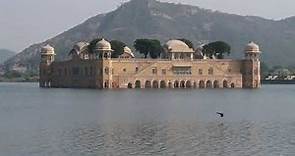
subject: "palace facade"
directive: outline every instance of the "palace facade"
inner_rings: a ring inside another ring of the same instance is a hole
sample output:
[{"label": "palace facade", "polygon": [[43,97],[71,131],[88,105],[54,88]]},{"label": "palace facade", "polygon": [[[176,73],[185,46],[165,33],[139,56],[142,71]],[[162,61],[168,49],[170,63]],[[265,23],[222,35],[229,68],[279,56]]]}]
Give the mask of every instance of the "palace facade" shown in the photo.
[{"label": "palace facade", "polygon": [[41,51],[40,74],[40,87],[69,88],[97,88],[101,89],[130,88],[261,88],[260,77],[260,53],[259,46],[253,42],[246,45],[244,52],[244,58],[239,60],[227,59],[208,59],[202,55],[200,51],[195,51],[182,41],[178,40],[170,40],[164,45],[165,51],[165,55],[160,59],[148,59],[136,58],[130,48],[124,47],[124,53],[118,58],[111,58],[112,48],[110,43],[103,39],[96,44],[94,52],[90,53],[88,49],[88,43],[84,42],[77,43],[70,52],[71,59],[64,61],[58,62],[54,60],[55,55],[54,48],[49,45],[42,47]]}]

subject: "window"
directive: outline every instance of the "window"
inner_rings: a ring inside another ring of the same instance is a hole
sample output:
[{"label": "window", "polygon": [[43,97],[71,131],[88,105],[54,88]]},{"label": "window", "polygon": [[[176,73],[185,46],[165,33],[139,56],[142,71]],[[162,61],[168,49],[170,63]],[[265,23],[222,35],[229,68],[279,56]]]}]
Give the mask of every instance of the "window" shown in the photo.
[{"label": "window", "polygon": [[88,76],[89,72],[88,74],[88,68],[86,67],[84,68],[85,74],[85,76]]},{"label": "window", "polygon": [[67,76],[67,68],[65,68],[64,71],[64,75]]},{"label": "window", "polygon": [[58,69],[58,75],[61,76],[62,74],[62,69]]},{"label": "window", "polygon": [[139,69],[137,66],[135,69],[136,73],[140,70]]},{"label": "window", "polygon": [[214,72],[212,67],[211,66],[208,70],[208,75],[213,75],[213,71]]},{"label": "window", "polygon": [[75,75],[79,75],[79,68],[77,67],[73,67],[72,70],[72,74]]},{"label": "window", "polygon": [[90,70],[90,76],[94,75],[93,74],[93,67],[91,65]]},{"label": "window", "polygon": [[162,74],[165,75],[166,75],[166,69],[162,69]]},{"label": "window", "polygon": [[192,74],[191,69],[191,67],[173,67],[173,73],[176,75],[191,75]]},{"label": "window", "polygon": [[200,68],[198,72],[200,76],[201,75],[203,74],[203,70],[201,69]]},{"label": "window", "polygon": [[157,69],[155,68],[153,68],[152,71],[153,74],[157,74]]},{"label": "window", "polygon": [[123,68],[123,72],[126,72],[127,71],[126,68]]},{"label": "window", "polygon": [[107,74],[109,74],[109,70],[107,66],[105,69],[105,74],[109,75]]}]

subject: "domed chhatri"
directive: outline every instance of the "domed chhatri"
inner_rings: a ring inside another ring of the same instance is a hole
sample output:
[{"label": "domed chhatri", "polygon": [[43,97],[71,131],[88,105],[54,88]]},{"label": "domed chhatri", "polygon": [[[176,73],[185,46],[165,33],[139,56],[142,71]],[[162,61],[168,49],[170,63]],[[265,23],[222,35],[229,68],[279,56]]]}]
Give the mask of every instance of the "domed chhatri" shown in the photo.
[{"label": "domed chhatri", "polygon": [[74,45],[73,49],[74,49],[80,52],[90,44],[86,42],[78,42],[78,43]]},{"label": "domed chhatri", "polygon": [[195,51],[191,48],[189,48],[189,46],[184,42],[180,40],[170,40],[165,44],[165,48],[166,48],[168,52],[193,52]]},{"label": "domed chhatri", "polygon": [[259,46],[260,45],[258,45],[252,41],[251,41],[246,45],[245,50],[245,52],[250,53],[248,52],[253,53],[261,53]]},{"label": "domed chhatri", "polygon": [[48,44],[44,46],[41,48],[41,54],[46,55],[54,55],[55,54],[54,49],[53,47]]},{"label": "domed chhatri", "polygon": [[261,88],[260,73],[260,50],[258,45],[252,42],[246,45],[245,52],[241,51],[245,55],[243,59],[238,60],[230,59],[205,59],[202,55],[200,48],[194,49],[190,48],[185,42],[176,39],[168,41],[163,47],[164,50],[160,58],[156,59],[148,58],[136,58],[130,48],[125,46],[122,53],[118,56],[114,55],[110,42],[103,39],[94,44],[94,50],[89,50],[87,42],[78,42],[71,51],[72,56],[69,60],[63,61],[54,61],[54,48],[49,45],[44,46],[41,50],[40,75],[40,79],[39,83],[40,87],[89,88],[109,89],[122,88],[254,88]]},{"label": "domed chhatri", "polygon": [[125,46],[124,49],[124,53],[126,53],[132,56],[133,57],[135,57],[131,49],[127,46]]},{"label": "domed chhatri", "polygon": [[103,37],[103,39],[98,42],[97,42],[96,46],[96,50],[99,51],[114,51],[111,49],[111,45],[110,42],[106,41]]}]

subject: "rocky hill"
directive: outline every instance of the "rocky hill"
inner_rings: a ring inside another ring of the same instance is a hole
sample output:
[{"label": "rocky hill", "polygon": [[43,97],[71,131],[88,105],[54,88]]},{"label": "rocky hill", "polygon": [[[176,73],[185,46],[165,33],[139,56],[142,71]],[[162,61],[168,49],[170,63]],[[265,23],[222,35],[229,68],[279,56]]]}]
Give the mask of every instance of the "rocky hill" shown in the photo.
[{"label": "rocky hill", "polygon": [[0,49],[0,64],[1,64],[11,57],[15,55],[16,53],[10,50],[4,49]]},{"label": "rocky hill", "polygon": [[244,45],[251,40],[255,41],[260,44],[263,51],[263,60],[270,65],[294,65],[295,51],[295,17],[278,21],[270,20],[258,17],[248,16],[242,16],[213,11],[204,9],[194,6],[160,2],[153,0],[131,0],[112,12],[93,17],[81,24],[61,34],[42,43],[33,45],[24,50],[14,57],[5,62],[5,66],[10,68],[17,65],[21,65],[26,67],[30,70],[37,69],[39,61],[39,50],[41,45],[48,43],[55,47],[58,60],[64,59],[72,46],[79,41],[89,41],[97,37],[104,37],[110,39],[114,39],[121,40],[132,46],[133,41],[138,38],[156,38],[164,42],[172,38],[186,38],[191,40],[196,44],[200,41],[208,41],[223,40],[229,43],[233,49],[232,57],[242,57]]}]

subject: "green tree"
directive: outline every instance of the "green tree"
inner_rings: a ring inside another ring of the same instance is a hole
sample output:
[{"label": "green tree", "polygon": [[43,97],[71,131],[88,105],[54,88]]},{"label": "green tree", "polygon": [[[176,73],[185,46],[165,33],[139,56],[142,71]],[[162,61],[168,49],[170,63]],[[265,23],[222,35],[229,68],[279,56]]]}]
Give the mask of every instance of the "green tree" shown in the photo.
[{"label": "green tree", "polygon": [[203,50],[202,52],[211,58],[213,58],[213,56],[215,56],[219,59],[223,59],[225,54],[229,55],[231,53],[231,49],[230,45],[225,42],[221,41],[218,41],[214,42],[207,44],[204,46],[203,45]]},{"label": "green tree", "polygon": [[183,38],[179,39],[178,40],[182,41],[188,45],[190,49],[191,48],[194,49],[194,45],[190,40]]},{"label": "green tree", "polygon": [[112,58],[118,58],[122,53],[123,55],[124,49],[124,48],[126,45],[126,44],[120,41],[116,40],[112,40],[110,43],[112,48],[112,50],[114,50],[112,53]]},{"label": "green tree", "polygon": [[137,52],[138,51],[141,55],[142,53],[145,57],[146,59],[149,53],[150,42],[149,39],[138,39],[134,42],[134,46]]},{"label": "green tree", "polygon": [[163,52],[163,47],[161,45],[160,41],[158,40],[153,39],[153,40],[148,41],[150,42],[149,54],[151,58],[155,59],[160,57],[162,52]]},{"label": "green tree", "polygon": [[137,51],[145,56],[146,59],[149,54],[150,56],[150,57],[154,59],[160,57],[160,56],[163,51],[163,49],[159,40],[151,39],[138,39],[134,42],[134,46]]}]

